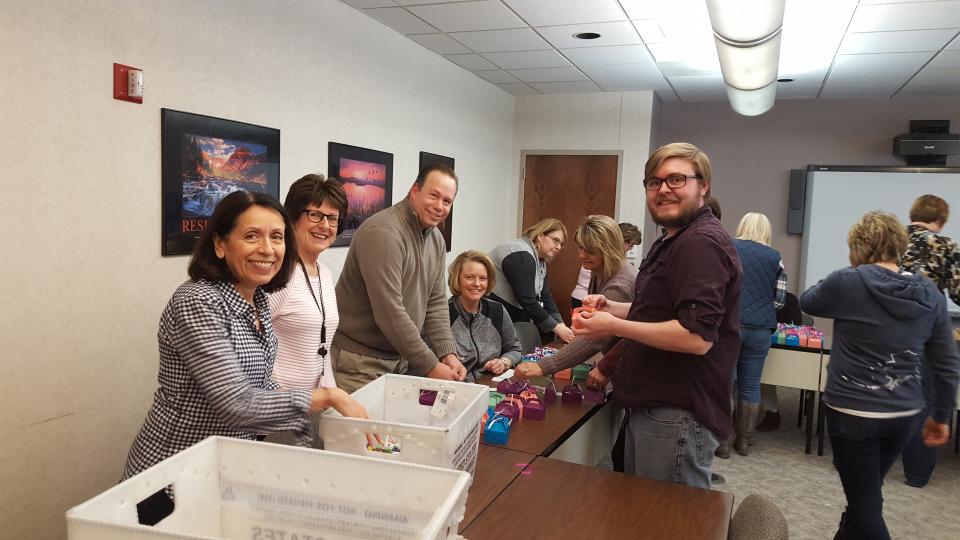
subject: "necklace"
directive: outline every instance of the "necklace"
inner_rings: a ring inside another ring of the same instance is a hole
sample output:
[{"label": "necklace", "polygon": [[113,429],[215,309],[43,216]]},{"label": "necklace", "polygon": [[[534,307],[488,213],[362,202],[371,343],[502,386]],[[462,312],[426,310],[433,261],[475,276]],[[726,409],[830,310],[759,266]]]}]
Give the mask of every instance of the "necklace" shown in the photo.
[{"label": "necklace", "polygon": [[301,259],[300,264],[308,288],[320,312],[322,318],[321,333],[321,340],[317,352],[321,357],[325,357],[328,351],[326,345],[326,338],[327,334],[326,327],[326,317],[325,306],[322,294],[322,282],[320,278],[319,264],[317,267],[318,286],[319,294],[319,301],[317,294],[313,291],[309,276],[306,270],[305,265]]}]

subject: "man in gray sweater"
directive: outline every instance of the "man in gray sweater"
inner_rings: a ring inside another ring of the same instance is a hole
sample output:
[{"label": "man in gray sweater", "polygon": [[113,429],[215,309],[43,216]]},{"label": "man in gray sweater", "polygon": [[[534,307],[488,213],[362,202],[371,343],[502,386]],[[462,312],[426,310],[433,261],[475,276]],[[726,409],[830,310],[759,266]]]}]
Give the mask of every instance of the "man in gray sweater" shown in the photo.
[{"label": "man in gray sweater", "polygon": [[407,198],[367,219],[357,231],[352,241],[336,288],[340,321],[331,349],[332,366],[338,386],[349,393],[386,373],[411,373],[445,380],[464,380],[465,370],[458,358],[450,327],[444,280],[445,244],[438,226],[449,214],[458,186],[454,170],[447,165],[429,165],[420,172]]}]

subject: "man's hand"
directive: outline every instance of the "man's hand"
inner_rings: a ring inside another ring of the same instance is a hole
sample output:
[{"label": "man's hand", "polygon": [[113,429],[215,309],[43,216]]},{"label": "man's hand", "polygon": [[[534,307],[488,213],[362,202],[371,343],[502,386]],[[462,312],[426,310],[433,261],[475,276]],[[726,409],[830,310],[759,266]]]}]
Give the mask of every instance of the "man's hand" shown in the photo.
[{"label": "man's hand", "polygon": [[489,372],[493,373],[495,375],[499,375],[512,367],[512,363],[509,359],[503,358],[495,358],[488,361],[484,364],[484,369]]},{"label": "man's hand", "polygon": [[615,335],[615,324],[620,320],[608,313],[600,311],[591,313],[582,311],[579,315],[579,320],[577,328],[572,332],[578,336],[582,336],[591,339],[609,338]]},{"label": "man's hand", "polygon": [[587,295],[582,301],[582,305],[585,307],[592,307],[599,311],[603,309],[606,305],[607,301],[605,296],[601,294],[595,294],[591,295]]},{"label": "man's hand", "polygon": [[324,408],[332,407],[345,417],[363,418],[365,419],[369,418],[368,412],[361,404],[340,388],[321,388],[313,391],[313,397],[311,406],[311,410],[315,412]]},{"label": "man's hand", "polygon": [[448,367],[453,372],[454,378],[448,380],[464,381],[466,376],[466,369],[460,361],[458,356],[453,353],[446,355],[440,359],[440,363]]},{"label": "man's hand", "polygon": [[927,418],[923,427],[923,441],[926,446],[935,447],[944,445],[948,441],[950,434],[950,428],[949,424],[941,424],[936,422],[931,418]]},{"label": "man's hand", "polygon": [[610,378],[603,374],[599,369],[595,367],[589,372],[587,382],[589,387],[600,389],[605,389],[606,386]]},{"label": "man's hand", "polygon": [[575,336],[573,331],[568,327],[561,323],[559,323],[554,327],[553,331],[557,338],[561,340],[565,343],[570,343]]},{"label": "man's hand", "polygon": [[543,371],[537,362],[521,362],[515,369],[515,376],[516,376],[522,379],[528,379],[535,377],[543,376]]}]

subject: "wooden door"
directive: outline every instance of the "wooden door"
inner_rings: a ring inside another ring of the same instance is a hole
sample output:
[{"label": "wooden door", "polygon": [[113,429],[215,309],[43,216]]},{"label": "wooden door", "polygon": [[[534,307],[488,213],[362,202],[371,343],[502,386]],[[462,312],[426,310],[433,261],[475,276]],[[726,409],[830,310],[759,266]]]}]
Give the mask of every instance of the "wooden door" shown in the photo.
[{"label": "wooden door", "polygon": [[525,162],[523,192],[522,229],[526,228],[545,218],[555,218],[561,220],[568,229],[568,236],[563,248],[548,268],[548,280],[551,293],[566,324],[570,324],[570,295],[576,284],[581,265],[577,255],[577,247],[573,239],[573,231],[582,224],[586,216],[593,214],[604,214],[614,218],[617,185],[618,155],[528,155]]}]

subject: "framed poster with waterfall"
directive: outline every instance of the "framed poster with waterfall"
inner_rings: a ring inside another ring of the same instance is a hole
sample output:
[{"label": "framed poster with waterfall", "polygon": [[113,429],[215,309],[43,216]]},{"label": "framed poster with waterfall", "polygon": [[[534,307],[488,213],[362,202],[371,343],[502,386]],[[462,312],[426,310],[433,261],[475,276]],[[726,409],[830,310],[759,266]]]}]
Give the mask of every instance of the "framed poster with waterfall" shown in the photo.
[{"label": "framed poster with waterfall", "polygon": [[349,246],[356,231],[365,220],[377,212],[392,205],[392,190],[393,154],[380,151],[333,142],[328,143],[328,177],[338,178],[342,183],[348,199],[347,217],[342,224],[340,232],[332,246]]},{"label": "framed poster with waterfall", "polygon": [[162,154],[162,256],[190,254],[199,236],[220,200],[230,193],[240,190],[263,192],[279,198],[280,130],[241,122],[161,108]]},{"label": "framed poster with waterfall", "polygon": [[[419,172],[429,165],[436,164],[444,164],[455,170],[455,158],[444,156],[423,151],[419,152]],[[450,212],[446,219],[438,226],[444,239],[447,253],[451,252],[452,247],[453,209],[452,205]]]}]

